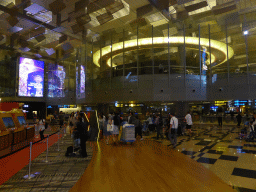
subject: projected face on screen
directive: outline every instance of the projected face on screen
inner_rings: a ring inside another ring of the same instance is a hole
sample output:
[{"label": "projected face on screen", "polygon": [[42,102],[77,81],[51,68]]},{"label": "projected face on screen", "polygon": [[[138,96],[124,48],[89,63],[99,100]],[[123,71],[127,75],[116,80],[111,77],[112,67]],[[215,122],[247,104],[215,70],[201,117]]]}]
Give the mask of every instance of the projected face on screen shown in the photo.
[{"label": "projected face on screen", "polygon": [[49,64],[48,81],[48,97],[65,97],[65,91],[64,93],[65,87],[65,79],[66,75],[65,68],[62,66],[54,64]]},{"label": "projected face on screen", "polygon": [[18,94],[19,96],[38,97],[43,97],[44,74],[44,62],[27,58],[20,57],[19,70],[19,85]]}]

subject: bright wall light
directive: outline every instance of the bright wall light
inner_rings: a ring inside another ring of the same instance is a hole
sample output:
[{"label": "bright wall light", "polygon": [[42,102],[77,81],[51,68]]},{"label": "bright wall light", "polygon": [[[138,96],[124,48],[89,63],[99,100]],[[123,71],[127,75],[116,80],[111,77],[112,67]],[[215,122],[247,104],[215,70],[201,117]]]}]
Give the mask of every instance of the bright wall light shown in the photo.
[{"label": "bright wall light", "polygon": [[[229,45],[228,48],[228,52],[229,58],[227,58],[227,49],[226,44],[216,40],[211,40],[211,48],[215,49],[221,52],[225,55],[225,59],[216,64],[214,67],[221,65],[229,59],[233,57],[234,53],[234,51]],[[184,44],[184,37],[182,36],[175,36],[171,37],[154,37],[153,40],[153,45],[157,45],[161,44],[168,45],[168,42],[172,44]],[[137,48],[137,39],[132,39],[134,40],[129,40],[124,42],[124,51],[126,51],[126,49]],[[185,37],[185,41],[186,45],[199,45],[199,38],[197,37]],[[140,38],[142,39],[138,39],[138,46],[151,46],[152,44],[152,38]],[[117,42],[119,43],[112,44],[112,53],[113,53],[112,57],[114,57],[115,51],[119,51],[119,52],[123,50],[123,42]],[[93,60],[94,64],[100,67],[100,50],[99,50],[95,52],[93,56]],[[102,54],[101,56],[103,57],[111,53],[111,45],[107,46],[102,48]],[[200,45],[202,46],[209,47],[209,39],[205,38],[200,38]],[[212,53],[211,55],[211,63],[215,63],[216,59],[214,55]],[[206,64],[210,65],[210,57],[206,62]],[[106,63],[110,66],[111,61],[110,58]],[[117,55],[121,53],[116,54]],[[116,65],[111,65],[114,66]]]},{"label": "bright wall light", "polygon": [[249,32],[248,31],[244,31],[243,33],[244,35],[248,35]]}]

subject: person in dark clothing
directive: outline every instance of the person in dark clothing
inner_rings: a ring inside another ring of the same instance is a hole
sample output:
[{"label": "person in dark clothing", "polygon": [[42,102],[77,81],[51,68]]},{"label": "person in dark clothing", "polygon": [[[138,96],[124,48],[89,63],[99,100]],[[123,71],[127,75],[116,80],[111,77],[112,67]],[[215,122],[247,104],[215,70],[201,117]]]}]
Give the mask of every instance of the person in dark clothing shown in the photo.
[{"label": "person in dark clothing", "polygon": [[160,117],[161,119],[160,115],[157,114],[156,117],[155,122],[157,133],[157,139],[158,141],[160,135],[163,140],[163,137],[161,133],[161,130],[162,126],[160,121],[161,121]]},{"label": "person in dark clothing", "polygon": [[64,115],[62,111],[60,111],[59,117],[59,121],[60,129],[61,129],[64,123]]},{"label": "person in dark clothing", "polygon": [[130,124],[134,124],[136,119],[134,116],[134,114],[132,112],[130,113],[131,115],[128,122]]},{"label": "person in dark clothing", "polygon": [[242,117],[240,113],[235,117],[237,118],[237,122],[239,123],[237,125],[239,128],[241,123]]},{"label": "person in dark clothing", "polygon": [[86,121],[83,122],[82,116],[79,116],[78,119],[79,120],[76,125],[76,128],[79,134],[80,139],[81,155],[83,157],[87,157],[86,146],[86,140],[87,142],[88,135],[87,131],[89,123]]},{"label": "person in dark clothing", "polygon": [[222,108],[219,108],[217,112],[218,121],[218,125],[221,127],[222,127],[222,117],[223,113],[222,112]]},{"label": "person in dark clothing", "polygon": [[135,127],[135,138],[136,138],[138,134],[141,138],[141,140],[143,140],[142,135],[142,128],[141,123],[138,117],[139,116],[135,116],[135,125],[134,123]]}]

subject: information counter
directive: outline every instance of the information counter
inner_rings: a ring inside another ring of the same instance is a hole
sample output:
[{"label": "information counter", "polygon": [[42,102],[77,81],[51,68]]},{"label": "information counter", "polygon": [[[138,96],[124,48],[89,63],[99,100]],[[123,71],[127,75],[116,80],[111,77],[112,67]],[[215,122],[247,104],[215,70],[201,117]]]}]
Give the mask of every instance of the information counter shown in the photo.
[{"label": "information counter", "polygon": [[[24,117],[23,113],[16,113],[0,112],[0,156],[5,155],[18,149],[27,145],[28,145],[29,141],[33,141],[35,133],[35,127],[33,126],[28,126]],[[4,150],[4,154],[2,153]]]},{"label": "information counter", "polygon": [[22,138],[24,135],[22,134],[25,134],[25,139],[23,140],[27,140],[29,141],[33,140],[35,133],[35,127],[33,126],[28,126],[28,125],[23,114],[24,113],[12,113],[13,120],[16,127],[18,127],[18,129],[24,129],[24,133],[21,134]]},{"label": "information counter", "polygon": [[0,151],[1,151],[8,148],[12,145],[13,138],[13,134],[12,134],[8,131],[3,131],[5,132],[1,132],[0,137]]}]

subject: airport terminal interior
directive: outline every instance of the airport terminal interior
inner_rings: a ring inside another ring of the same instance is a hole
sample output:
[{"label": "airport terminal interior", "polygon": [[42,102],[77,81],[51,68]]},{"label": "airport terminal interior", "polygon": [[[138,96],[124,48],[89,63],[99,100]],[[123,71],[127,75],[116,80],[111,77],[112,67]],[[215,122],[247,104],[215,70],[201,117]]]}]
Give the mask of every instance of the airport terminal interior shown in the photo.
[{"label": "airport terminal interior", "polygon": [[[46,0],[0,0],[0,191],[128,191],[237,191],[246,192],[256,191],[256,132],[254,128],[256,113],[256,0]],[[84,148],[81,135],[76,135],[76,124],[80,116],[87,128],[86,147],[87,155],[82,155]],[[169,128],[171,116],[178,117],[176,146],[168,134],[175,135]],[[193,122],[191,132],[185,117],[189,111]],[[110,125],[112,117],[115,125]]]}]

